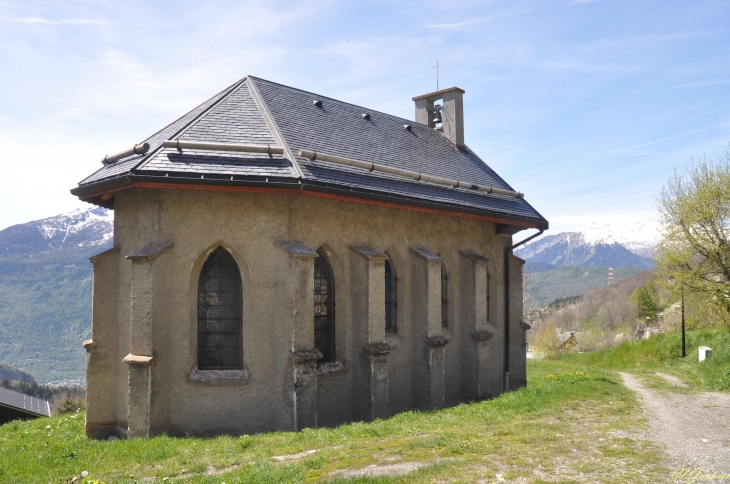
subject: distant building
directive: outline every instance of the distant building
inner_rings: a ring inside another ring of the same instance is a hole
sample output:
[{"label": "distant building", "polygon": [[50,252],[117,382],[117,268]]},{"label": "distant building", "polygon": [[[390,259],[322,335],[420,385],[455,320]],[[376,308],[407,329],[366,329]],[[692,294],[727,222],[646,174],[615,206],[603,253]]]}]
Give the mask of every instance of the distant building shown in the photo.
[{"label": "distant building", "polygon": [[4,424],[13,420],[25,420],[50,416],[50,405],[46,400],[40,399],[17,392],[6,388],[0,387],[0,425]]},{"label": "distant building", "polygon": [[559,332],[558,336],[559,348],[561,354],[576,352],[579,350],[579,345],[577,340],[575,336],[576,333],[572,331],[567,332]]}]

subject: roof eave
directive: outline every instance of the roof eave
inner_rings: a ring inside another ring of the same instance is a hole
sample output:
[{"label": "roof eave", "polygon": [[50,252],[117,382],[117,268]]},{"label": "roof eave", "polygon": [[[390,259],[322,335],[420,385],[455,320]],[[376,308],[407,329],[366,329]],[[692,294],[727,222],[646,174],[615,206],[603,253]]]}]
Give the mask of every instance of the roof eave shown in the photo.
[{"label": "roof eave", "polygon": [[0,406],[14,410],[29,415],[29,416],[41,418],[42,417],[49,417],[49,415],[43,413],[39,413],[34,411],[19,407],[15,405],[9,404],[0,401]]},{"label": "roof eave", "polygon": [[71,190],[72,194],[87,202],[106,207],[100,197],[133,187],[135,183],[143,182],[188,185],[207,185],[225,187],[250,187],[288,189],[293,191],[305,190],[349,197],[407,205],[448,212],[497,219],[502,223],[514,222],[519,227],[546,230],[550,227],[547,219],[523,217],[503,212],[470,208],[455,204],[433,202],[410,196],[391,194],[355,187],[337,185],[308,179],[245,177],[231,180],[229,176],[219,177],[210,174],[205,178],[192,178],[184,174],[169,173],[161,174],[148,173],[150,174],[130,174],[77,187]]}]

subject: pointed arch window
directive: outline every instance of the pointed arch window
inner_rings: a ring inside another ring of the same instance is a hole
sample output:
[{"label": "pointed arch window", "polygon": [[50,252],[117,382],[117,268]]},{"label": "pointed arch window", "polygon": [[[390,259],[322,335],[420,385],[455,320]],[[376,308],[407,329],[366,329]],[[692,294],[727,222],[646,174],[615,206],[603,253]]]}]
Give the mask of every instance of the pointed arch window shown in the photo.
[{"label": "pointed arch window", "polygon": [[229,252],[222,247],[218,247],[209,256],[202,268],[198,288],[198,370],[237,370],[243,368],[242,347],[242,283],[239,267]]},{"label": "pointed arch window", "polygon": [[448,327],[448,281],[449,277],[444,263],[442,261],[441,266],[441,311],[442,327]]},{"label": "pointed arch window", "polygon": [[389,258],[385,260],[385,328],[386,332],[395,332],[397,327],[397,280],[394,268]]},{"label": "pointed arch window", "polygon": [[323,355],[319,362],[333,361],[335,357],[335,284],[332,269],[328,259],[323,250],[319,248],[318,255],[314,262],[314,332],[315,346]]}]

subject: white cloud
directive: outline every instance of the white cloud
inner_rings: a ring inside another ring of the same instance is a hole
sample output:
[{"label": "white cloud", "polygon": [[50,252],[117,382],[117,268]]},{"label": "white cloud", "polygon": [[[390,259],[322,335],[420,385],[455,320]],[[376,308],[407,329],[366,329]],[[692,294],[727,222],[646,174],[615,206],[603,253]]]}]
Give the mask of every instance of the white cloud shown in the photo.
[{"label": "white cloud", "polygon": [[2,22],[31,23],[53,25],[109,25],[114,23],[104,20],[88,19],[73,19],[55,20],[51,20],[40,18],[34,18],[29,18],[3,19]]},{"label": "white cloud", "polygon": [[521,16],[543,11],[562,8],[574,5],[592,3],[598,2],[602,0],[575,0],[565,3],[549,6],[527,9],[511,12],[484,17],[479,19],[448,23],[435,24],[427,25],[427,28],[436,29],[453,29],[483,23],[488,21]]},{"label": "white cloud", "polygon": [[720,79],[722,80],[706,81],[702,81],[694,83],[685,84],[673,86],[672,85],[671,89],[684,89],[695,88],[710,87],[730,84],[730,79]]},{"label": "white cloud", "polygon": [[609,154],[622,154],[629,153],[638,148],[644,147],[679,138],[698,133],[725,126],[730,125],[730,121],[726,122],[679,134],[639,144],[629,147],[623,148],[613,151]]}]

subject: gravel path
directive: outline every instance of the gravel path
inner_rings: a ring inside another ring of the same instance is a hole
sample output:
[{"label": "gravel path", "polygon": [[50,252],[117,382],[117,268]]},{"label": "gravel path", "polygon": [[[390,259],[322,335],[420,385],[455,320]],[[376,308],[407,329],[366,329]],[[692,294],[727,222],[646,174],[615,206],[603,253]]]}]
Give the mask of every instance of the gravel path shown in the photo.
[{"label": "gravel path", "polygon": [[667,454],[667,466],[673,469],[702,469],[703,473],[722,474],[730,475],[730,394],[710,392],[686,394],[674,394],[662,395],[646,388],[639,378],[625,373],[620,373],[625,385],[636,392],[642,401],[645,413],[651,424],[651,438],[665,447]]}]

